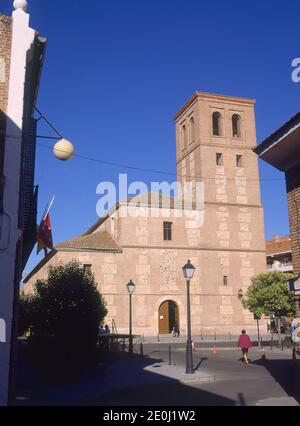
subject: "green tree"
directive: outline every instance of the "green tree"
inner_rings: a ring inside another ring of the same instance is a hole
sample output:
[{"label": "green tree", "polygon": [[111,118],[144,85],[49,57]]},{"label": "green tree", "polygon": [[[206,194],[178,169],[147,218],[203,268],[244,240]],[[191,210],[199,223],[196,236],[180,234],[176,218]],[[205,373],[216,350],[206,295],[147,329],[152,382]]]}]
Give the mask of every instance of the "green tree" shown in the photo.
[{"label": "green tree", "polygon": [[[287,282],[295,277],[291,274],[287,274],[279,271],[273,271],[275,272],[263,273],[258,275],[252,279],[252,283],[242,301],[243,306],[251,312],[260,317],[263,315],[273,315],[278,319],[284,316],[291,316],[295,314],[295,305],[293,295],[288,291]],[[280,335],[280,325],[278,328]]]},{"label": "green tree", "polygon": [[19,304],[19,323],[18,327],[19,335],[22,335],[29,329],[30,325],[30,296],[26,295],[25,295],[24,291],[20,291]]},{"label": "green tree", "polygon": [[[61,366],[60,373],[66,369],[78,369],[86,367],[95,359],[96,347],[99,326],[107,314],[106,303],[98,291],[93,274],[85,270],[79,262],[73,260],[72,262],[49,267],[47,279],[36,281],[35,289],[28,302],[30,314],[28,320],[35,336],[44,337],[43,349],[49,353],[43,354],[47,361]],[[51,351],[45,350],[51,340]]]}]

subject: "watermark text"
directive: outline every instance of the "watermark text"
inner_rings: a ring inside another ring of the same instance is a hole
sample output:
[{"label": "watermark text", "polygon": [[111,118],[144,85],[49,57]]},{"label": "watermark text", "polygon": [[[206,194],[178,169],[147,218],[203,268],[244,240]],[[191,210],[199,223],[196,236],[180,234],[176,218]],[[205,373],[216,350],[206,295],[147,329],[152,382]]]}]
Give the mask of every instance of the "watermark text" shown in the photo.
[{"label": "watermark text", "polygon": [[292,81],[295,83],[299,83],[300,81],[300,58],[294,58],[292,62],[292,67],[294,68],[291,75]]}]

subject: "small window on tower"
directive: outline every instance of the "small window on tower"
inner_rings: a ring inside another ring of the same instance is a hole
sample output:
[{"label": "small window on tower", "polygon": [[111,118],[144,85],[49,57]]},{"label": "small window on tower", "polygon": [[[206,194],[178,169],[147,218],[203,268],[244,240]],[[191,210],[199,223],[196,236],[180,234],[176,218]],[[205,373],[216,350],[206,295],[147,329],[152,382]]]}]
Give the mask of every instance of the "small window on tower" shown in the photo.
[{"label": "small window on tower", "polygon": [[164,240],[167,241],[171,241],[172,239],[172,223],[170,222],[164,222],[164,230],[163,228],[164,234]]},{"label": "small window on tower", "polygon": [[228,276],[224,276],[223,279],[223,284],[224,286],[228,286]]},{"label": "small window on tower", "polygon": [[87,273],[92,273],[92,265],[88,264],[85,264],[84,267],[84,271]]},{"label": "small window on tower", "polygon": [[236,167],[241,168],[243,167],[243,156],[241,155],[236,155]]},{"label": "small window on tower", "polygon": [[187,132],[186,127],[184,124],[182,127],[182,149],[185,149],[187,146]]},{"label": "small window on tower", "polygon": [[217,153],[216,156],[216,165],[219,166],[223,166],[223,154],[221,153]]},{"label": "small window on tower", "polygon": [[233,137],[240,138],[241,136],[241,117],[239,115],[235,114],[232,117],[232,125]]},{"label": "small window on tower", "polygon": [[221,132],[221,127],[222,117],[220,113],[218,112],[214,112],[212,116],[212,127],[213,135],[216,136],[221,136],[222,130]]},{"label": "small window on tower", "polygon": [[190,143],[194,141],[195,139],[195,122],[193,117],[191,117],[190,120]]}]

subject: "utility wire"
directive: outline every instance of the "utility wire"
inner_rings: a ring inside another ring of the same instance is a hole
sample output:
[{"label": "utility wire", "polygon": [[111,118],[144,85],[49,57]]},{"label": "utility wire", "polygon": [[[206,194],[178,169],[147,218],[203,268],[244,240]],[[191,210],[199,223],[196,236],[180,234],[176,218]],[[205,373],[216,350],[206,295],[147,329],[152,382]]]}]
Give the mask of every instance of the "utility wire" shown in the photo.
[{"label": "utility wire", "polygon": [[[193,180],[193,179],[206,180],[214,180],[218,177],[210,177],[196,176],[182,175],[177,173],[159,170],[148,169],[140,167],[102,160],[91,157],[78,154],[74,153],[74,157],[88,161],[96,162],[102,164],[115,167],[138,171],[169,176],[173,176]],[[221,174],[219,177],[220,181],[222,178],[225,182],[230,181],[244,180],[256,182],[269,181],[284,181],[284,178],[258,178],[260,179],[247,178],[243,176],[234,178],[227,178]],[[43,113],[38,110],[38,108],[34,107],[35,111],[40,115],[40,119],[43,118],[48,125],[52,128],[61,139],[64,137],[61,134],[47,118]],[[47,145],[44,145],[40,143],[36,143],[41,147],[52,150],[52,148]],[[57,139],[49,136],[36,136],[37,138],[50,139]],[[59,150],[57,151],[64,152],[63,150]]]},{"label": "utility wire", "polygon": [[[74,157],[88,161],[90,161],[110,166],[128,169],[132,170],[164,175],[172,176],[191,179],[208,180],[213,180],[218,179],[226,181],[241,181],[241,180],[257,182],[262,181],[284,181],[284,178],[262,178],[258,179],[252,178],[247,178],[243,176],[234,178],[227,178],[223,175],[216,177],[191,176],[187,175],[183,175],[172,172],[164,171],[160,170],[148,169],[120,163],[106,161],[92,157],[86,156],[79,154],[74,154]],[[38,146],[51,150],[52,150],[52,147],[45,145],[41,143],[37,143]],[[57,150],[63,152],[63,150]]]}]

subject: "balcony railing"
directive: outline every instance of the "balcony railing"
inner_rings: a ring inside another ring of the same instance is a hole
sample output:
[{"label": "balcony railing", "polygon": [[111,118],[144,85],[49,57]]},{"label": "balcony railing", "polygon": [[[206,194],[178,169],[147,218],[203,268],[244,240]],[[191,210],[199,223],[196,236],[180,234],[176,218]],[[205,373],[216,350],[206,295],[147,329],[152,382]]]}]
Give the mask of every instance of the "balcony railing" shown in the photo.
[{"label": "balcony railing", "polygon": [[293,266],[292,262],[289,262],[287,263],[274,264],[272,265],[268,264],[267,267],[268,270],[275,271],[286,272],[293,271]]}]

